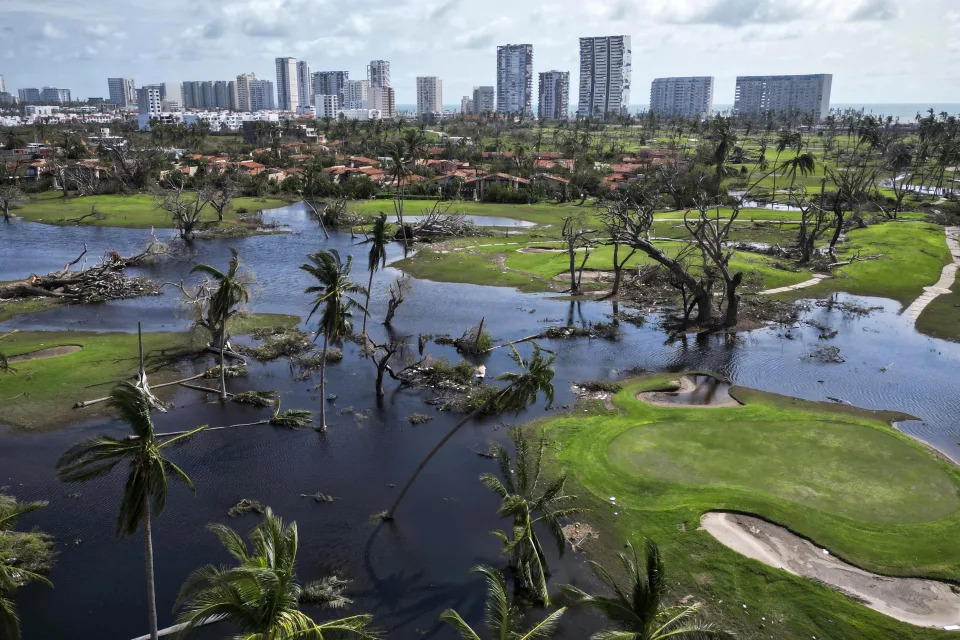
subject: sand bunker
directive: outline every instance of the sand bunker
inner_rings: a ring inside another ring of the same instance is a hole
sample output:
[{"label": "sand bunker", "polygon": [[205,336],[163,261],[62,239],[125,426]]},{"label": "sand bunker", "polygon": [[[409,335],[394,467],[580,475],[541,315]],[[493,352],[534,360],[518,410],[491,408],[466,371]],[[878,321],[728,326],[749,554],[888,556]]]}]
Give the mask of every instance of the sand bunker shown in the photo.
[{"label": "sand bunker", "polygon": [[65,355],[79,351],[82,347],[78,345],[63,345],[61,346],[42,349],[28,353],[9,357],[8,360],[11,363],[23,362]]},{"label": "sand bunker", "polygon": [[[592,283],[601,282],[612,278],[612,273],[601,271],[584,270],[579,280],[583,283]],[[569,282],[571,277],[569,272],[564,272],[554,277],[555,280]]]},{"label": "sand bunker", "polygon": [[729,394],[730,384],[711,376],[703,375],[686,375],[673,382],[679,388],[673,391],[665,391],[645,392],[637,394],[637,398],[646,403],[658,406],[685,406],[693,408],[711,408],[738,407],[743,405]]},{"label": "sand bunker", "polygon": [[793,574],[821,582],[881,613],[917,626],[942,628],[960,624],[960,594],[955,593],[949,584],[923,579],[886,577],[873,574],[843,562],[821,548],[783,528],[754,517],[730,513],[710,512],[701,517],[701,526],[724,545],[748,557]]},{"label": "sand bunker", "polygon": [[519,253],[534,254],[559,253],[564,253],[567,251],[563,249],[557,249],[537,247],[526,247],[518,250]]}]

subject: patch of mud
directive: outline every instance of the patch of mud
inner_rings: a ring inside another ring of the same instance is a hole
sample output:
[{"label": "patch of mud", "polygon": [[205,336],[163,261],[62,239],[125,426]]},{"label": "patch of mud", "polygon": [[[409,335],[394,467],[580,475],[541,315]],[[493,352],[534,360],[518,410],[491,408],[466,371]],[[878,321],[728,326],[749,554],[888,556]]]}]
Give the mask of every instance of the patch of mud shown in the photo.
[{"label": "patch of mud", "polygon": [[46,348],[24,354],[9,357],[8,360],[11,363],[15,363],[55,357],[77,352],[83,348],[79,345],[63,345],[55,347]]},{"label": "patch of mud", "polygon": [[518,250],[519,253],[536,254],[549,254],[564,253],[567,251],[563,249],[554,249],[538,247],[526,247]]},{"label": "patch of mud", "polygon": [[[612,278],[614,274],[603,271],[594,271],[585,269],[582,273],[580,280],[583,283],[592,283],[601,282]],[[556,280],[570,282],[570,274],[568,271],[557,275],[553,278]]]},{"label": "patch of mud", "polygon": [[679,406],[694,408],[710,408],[739,407],[743,405],[729,394],[730,384],[711,376],[703,375],[686,375],[672,382],[678,387],[674,391],[665,391],[643,392],[636,395],[638,399],[651,405],[672,407]]},{"label": "patch of mud", "polygon": [[598,532],[589,525],[584,523],[577,522],[568,524],[562,527],[562,530],[565,538],[570,545],[572,551],[577,552],[583,551],[583,545],[590,540],[597,539],[599,536]]},{"label": "patch of mud", "polygon": [[931,580],[887,577],[870,573],[841,561],[825,550],[783,528],[755,517],[721,512],[710,512],[701,517],[701,527],[723,544],[736,552],[773,567],[822,583],[879,612],[904,622],[919,626],[943,628],[960,623],[960,595],[948,584]]}]

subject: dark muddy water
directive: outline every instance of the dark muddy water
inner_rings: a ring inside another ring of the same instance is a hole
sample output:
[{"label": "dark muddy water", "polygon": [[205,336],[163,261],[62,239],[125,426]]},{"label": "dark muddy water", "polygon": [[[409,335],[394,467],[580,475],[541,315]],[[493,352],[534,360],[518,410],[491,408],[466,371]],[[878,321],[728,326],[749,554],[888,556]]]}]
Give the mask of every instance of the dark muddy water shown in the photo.
[{"label": "dark muddy water", "polygon": [[[543,404],[518,417],[477,421],[460,432],[424,472],[392,525],[377,531],[369,516],[386,508],[412,467],[456,418],[424,404],[434,393],[390,389],[380,404],[373,399],[373,368],[347,344],[343,362],[328,368],[328,392],[339,396],[328,407],[330,432],[280,430],[267,427],[210,433],[175,451],[175,460],[196,481],[196,495],[176,486],[155,526],[158,605],[162,627],[173,622],[171,610],[180,583],[198,565],[230,561],[205,525],[214,520],[246,530],[257,522],[253,515],[232,520],[225,513],[240,497],[258,499],[300,526],[299,575],[312,581],[336,569],[352,579],[357,611],[371,611],[390,638],[455,638],[454,632],[436,622],[442,609],[454,606],[473,623],[482,619],[484,584],[467,571],[477,563],[502,564],[498,544],[488,531],[505,525],[496,518],[496,500],[476,479],[493,465],[475,453],[504,436],[505,426],[543,415]],[[730,337],[715,336],[668,342],[652,316],[644,327],[623,324],[621,341],[545,341],[542,345],[557,352],[557,405],[571,404],[573,382],[614,376],[633,367],[656,371],[710,370],[730,378],[735,384],[817,400],[834,397],[859,406],[899,410],[923,419],[900,427],[960,460],[960,400],[955,390],[960,368],[960,346],[918,335],[901,317],[897,302],[841,296],[843,300],[882,308],[865,317],[815,305],[804,317],[840,332],[831,340],[847,362],[823,365],[806,356],[825,343],[814,328],[765,329]],[[48,434],[23,434],[0,428],[0,484],[22,499],[47,499],[51,505],[22,521],[56,535],[60,557],[50,576],[56,588],[31,585],[18,596],[26,638],[129,638],[146,632],[141,540],[116,541],[112,532],[121,489],[121,474],[82,486],[58,484],[52,467],[59,453],[78,440],[99,433],[123,434],[123,426],[109,420],[81,421]],[[223,266],[234,246],[258,283],[252,310],[307,315],[306,276],[297,269],[308,253],[330,246],[357,255],[354,279],[365,283],[366,248],[344,233],[325,241],[302,207],[294,206],[266,214],[290,226],[293,234],[201,242],[139,272],[156,280],[180,282],[197,260]],[[610,303],[575,303],[507,289],[411,280],[411,289],[393,324],[396,334],[459,333],[483,317],[491,334],[504,340],[530,335],[549,325],[609,320]],[[128,255],[145,244],[149,231],[47,226],[18,222],[0,226],[0,281],[62,268],[86,242],[92,260],[110,248]],[[177,330],[189,324],[171,294],[88,307],[69,307],[9,321],[2,328],[132,331],[141,320],[146,330]],[[176,410],[155,416],[159,431],[241,422],[261,417],[266,411],[208,402],[197,392],[183,391],[175,397]],[[236,388],[275,389],[282,394],[284,407],[317,409],[322,399],[310,389],[318,381],[296,381],[286,363],[251,364],[251,376],[233,383]],[[400,274],[389,267],[374,278],[371,327],[379,335],[389,284]],[[555,583],[586,580],[583,558],[569,554],[555,564]],[[595,626],[593,617],[571,614],[559,638],[584,638]],[[485,362],[489,377],[513,368],[505,350],[497,350]],[[299,496],[320,491],[338,498],[323,505]],[[407,418],[416,412],[435,416],[433,421],[413,427]],[[457,359],[452,350],[430,344],[431,353]],[[219,637],[225,630],[212,627],[202,637]],[[399,257],[401,247],[391,247],[390,259]],[[309,609],[320,619],[329,613]]]}]

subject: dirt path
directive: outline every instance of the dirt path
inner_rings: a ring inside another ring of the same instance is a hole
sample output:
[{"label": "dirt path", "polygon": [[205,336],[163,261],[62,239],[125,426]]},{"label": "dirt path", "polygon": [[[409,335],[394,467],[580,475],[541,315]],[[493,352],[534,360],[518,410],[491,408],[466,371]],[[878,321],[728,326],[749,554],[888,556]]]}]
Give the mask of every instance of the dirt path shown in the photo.
[{"label": "dirt path", "polygon": [[68,354],[76,352],[83,348],[78,345],[65,345],[42,349],[28,353],[9,357],[8,360],[11,363],[23,362],[54,357]]},{"label": "dirt path", "polygon": [[814,286],[825,280],[830,278],[832,276],[820,274],[813,274],[813,278],[793,285],[760,291],[757,295],[770,295],[788,292]]},{"label": "dirt path", "polygon": [[943,268],[939,281],[932,286],[924,287],[924,293],[903,312],[904,316],[910,319],[911,323],[915,323],[925,308],[938,296],[950,293],[955,280],[957,271],[960,266],[960,243],[958,239],[960,235],[960,227],[945,227],[946,241],[952,257],[952,262]]},{"label": "dirt path", "polygon": [[794,574],[820,582],[879,612],[904,622],[919,626],[942,628],[960,624],[960,594],[954,593],[948,584],[930,580],[886,577],[873,574],[843,562],[817,546],[783,528],[754,517],[720,512],[710,512],[701,517],[701,526],[724,545],[748,557]]}]

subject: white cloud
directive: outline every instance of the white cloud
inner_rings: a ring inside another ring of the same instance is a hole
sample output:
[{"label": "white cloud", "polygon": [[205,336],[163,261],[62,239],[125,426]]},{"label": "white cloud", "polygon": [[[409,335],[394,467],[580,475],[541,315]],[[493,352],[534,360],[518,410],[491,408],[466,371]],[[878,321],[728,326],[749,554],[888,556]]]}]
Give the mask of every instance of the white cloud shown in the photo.
[{"label": "white cloud", "polygon": [[66,37],[66,33],[62,30],[49,22],[45,22],[42,27],[41,32],[42,37],[46,39],[62,39]]}]

